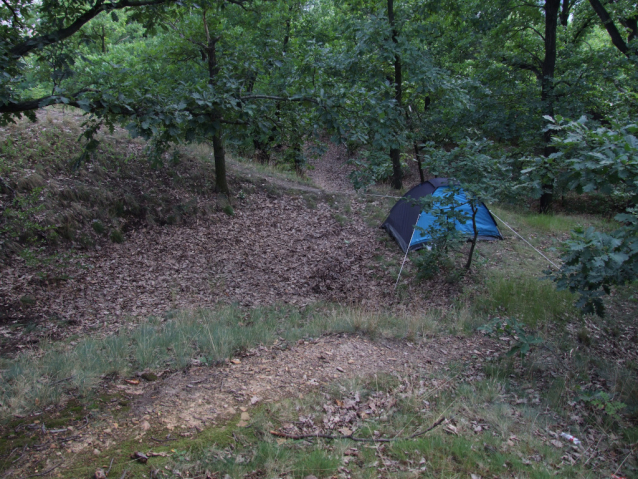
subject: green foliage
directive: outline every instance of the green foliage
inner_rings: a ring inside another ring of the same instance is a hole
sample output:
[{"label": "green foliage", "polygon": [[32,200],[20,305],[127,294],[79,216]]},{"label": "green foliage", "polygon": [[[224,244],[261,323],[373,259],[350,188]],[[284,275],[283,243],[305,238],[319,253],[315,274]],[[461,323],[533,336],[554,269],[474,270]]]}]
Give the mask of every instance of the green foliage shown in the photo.
[{"label": "green foliage", "polygon": [[506,335],[513,338],[515,342],[507,354],[507,356],[519,355],[522,359],[536,346],[543,343],[543,339],[527,332],[522,324],[517,320],[513,318],[495,318],[489,323],[478,328],[479,331],[482,331],[489,335],[500,336]]},{"label": "green foliage", "polygon": [[102,235],[105,231],[105,227],[101,221],[97,220],[92,220],[91,225],[93,229],[96,233]]},{"label": "green foliage", "polygon": [[234,216],[234,208],[231,206],[233,205],[228,204],[223,208],[223,212],[227,215],[230,216]]},{"label": "green foliage", "polygon": [[619,414],[620,411],[626,408],[626,404],[619,401],[615,401],[611,395],[606,392],[602,391],[591,392],[585,391],[577,399],[591,405],[595,409],[606,414],[617,422],[621,421]]},{"label": "green foliage", "polygon": [[44,225],[36,219],[38,213],[45,209],[42,201],[43,187],[37,187],[29,193],[23,194],[17,194],[14,198],[12,204],[2,212],[2,222],[0,225],[0,238],[18,240],[24,243],[34,244],[38,243],[51,228],[50,226]]},{"label": "green foliage", "polygon": [[[625,214],[620,214],[614,219],[624,225],[614,231],[607,233],[597,231],[593,228],[577,228],[572,234],[572,239],[564,243],[563,265],[560,271],[552,274],[559,290],[567,289],[581,295],[577,305],[586,313],[604,314],[603,296],[610,293],[612,286],[626,284],[638,278],[638,209],[630,207]],[[638,199],[638,141],[635,135],[638,129],[635,125],[615,125],[615,129],[601,128],[589,129],[585,117],[576,122],[566,122],[558,118],[554,127],[565,134],[554,142],[560,151],[554,155],[561,158],[569,167],[566,176],[569,187],[579,192],[601,191],[605,193],[622,192],[634,205]]]},{"label": "green foliage", "polygon": [[445,249],[440,247],[435,246],[430,249],[426,248],[421,249],[412,257],[412,261],[417,268],[416,279],[420,281],[429,280],[436,276],[440,271],[455,267],[449,256],[445,254]]}]

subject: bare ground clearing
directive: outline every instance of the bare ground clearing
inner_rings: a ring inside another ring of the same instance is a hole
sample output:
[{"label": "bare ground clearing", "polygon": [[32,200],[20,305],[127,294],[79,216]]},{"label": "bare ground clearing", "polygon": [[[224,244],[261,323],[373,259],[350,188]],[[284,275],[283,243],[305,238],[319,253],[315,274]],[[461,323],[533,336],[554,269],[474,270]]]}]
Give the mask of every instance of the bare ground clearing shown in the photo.
[{"label": "bare ground clearing", "polygon": [[[60,463],[59,472],[74,478],[74,467],[106,463],[113,459],[116,466],[128,462],[132,451],[118,449],[118,445],[130,440],[159,445],[168,437],[195,438],[206,427],[224,424],[241,414],[239,426],[249,426],[253,408],[277,402],[284,398],[303,396],[336,381],[388,374],[400,377],[413,374],[431,377],[426,386],[434,391],[447,385],[444,381],[438,381],[430,375],[440,369],[448,370],[453,362],[468,363],[456,380],[471,381],[482,379],[481,363],[488,358],[498,356],[504,348],[499,343],[483,337],[465,338],[448,337],[426,339],[419,344],[402,341],[379,340],[373,341],[361,336],[329,335],[314,340],[300,341],[295,345],[276,344],[271,347],[262,346],[248,351],[242,356],[229,361],[224,368],[194,367],[187,371],[170,373],[153,382],[124,380],[105,383],[101,392],[102,396],[117,398],[107,404],[87,422],[81,420],[53,432],[43,429],[38,443],[33,446],[30,454],[21,456],[2,477],[16,477],[33,471],[36,465],[43,471]],[[128,402],[128,411],[121,411],[124,401]]]}]

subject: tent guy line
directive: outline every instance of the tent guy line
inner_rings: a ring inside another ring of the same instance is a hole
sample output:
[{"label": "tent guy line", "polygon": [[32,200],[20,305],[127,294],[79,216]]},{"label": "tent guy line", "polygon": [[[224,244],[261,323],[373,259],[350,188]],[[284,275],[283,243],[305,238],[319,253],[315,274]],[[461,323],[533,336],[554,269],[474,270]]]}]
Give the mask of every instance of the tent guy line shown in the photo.
[{"label": "tent guy line", "polygon": [[[395,291],[397,288],[403,268],[409,252],[411,250],[407,247],[403,260],[394,288]],[[416,230],[416,228],[414,228],[412,233],[412,237],[411,237],[410,242],[411,244],[414,234]],[[417,216],[417,225],[420,215],[420,213],[418,218]]]},{"label": "tent guy line", "polygon": [[500,221],[517,236],[544,258],[552,265],[558,270],[561,270],[558,266],[539,250],[535,247],[528,241],[518,233],[503,220],[491,211],[490,212],[493,216]]}]

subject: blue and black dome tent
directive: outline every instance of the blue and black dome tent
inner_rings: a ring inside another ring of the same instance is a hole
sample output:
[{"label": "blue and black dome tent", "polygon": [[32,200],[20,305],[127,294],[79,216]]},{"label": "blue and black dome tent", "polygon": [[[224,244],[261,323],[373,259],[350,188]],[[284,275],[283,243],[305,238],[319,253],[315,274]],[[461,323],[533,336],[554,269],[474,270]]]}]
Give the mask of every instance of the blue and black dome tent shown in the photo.
[{"label": "blue and black dome tent", "polygon": [[[418,202],[419,199],[430,195],[434,197],[443,197],[448,191],[448,187],[453,184],[451,180],[444,178],[434,178],[416,186],[406,193],[395,205],[391,210],[386,220],[381,227],[387,230],[396,240],[404,252],[421,248],[431,239],[429,235],[424,234],[436,219],[435,213],[431,213],[422,209]],[[478,239],[487,240],[503,239],[494,219],[485,205],[481,203],[476,216],[476,223],[478,231]],[[456,208],[467,213],[471,219],[472,211],[462,187],[455,196],[456,204],[461,205]],[[474,234],[472,221],[468,220],[464,225],[456,221],[456,229],[469,238],[473,238]],[[431,209],[436,210],[437,206],[436,201]],[[420,227],[415,232],[415,226]]]}]

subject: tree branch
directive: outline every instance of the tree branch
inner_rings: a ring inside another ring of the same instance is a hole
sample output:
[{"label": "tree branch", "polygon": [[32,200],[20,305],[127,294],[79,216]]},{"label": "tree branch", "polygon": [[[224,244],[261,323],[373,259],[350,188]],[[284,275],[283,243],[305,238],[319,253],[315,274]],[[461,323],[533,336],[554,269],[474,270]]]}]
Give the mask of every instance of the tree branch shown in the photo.
[{"label": "tree branch", "polygon": [[[78,101],[69,101],[65,102],[61,100],[62,97],[67,98],[65,95],[49,95],[41,98],[15,103],[11,103],[0,105],[0,114],[6,113],[13,114],[40,109],[42,104],[45,103],[48,105],[61,104],[67,104],[72,106],[79,107]],[[74,98],[83,93],[94,90],[88,89],[82,89],[68,97]]]},{"label": "tree branch", "polygon": [[17,58],[23,57],[32,51],[61,41],[71,36],[81,29],[84,25],[94,18],[103,11],[123,9],[129,7],[135,8],[136,7],[151,6],[174,2],[175,0],[121,0],[115,3],[104,3],[104,0],[96,0],[94,6],[81,15],[68,26],[47,34],[36,36],[28,39],[12,47],[9,51],[10,56]]},{"label": "tree branch", "polygon": [[306,97],[296,98],[291,98],[283,97],[268,95],[252,95],[248,96],[242,97],[237,98],[241,101],[247,100],[262,99],[267,99],[279,101],[283,101],[300,102],[307,101],[312,103],[319,104],[319,103],[316,99]]},{"label": "tree branch", "polygon": [[24,26],[22,22],[20,20],[14,8],[6,1],[8,0],[2,0],[2,1],[6,7],[6,8],[10,10],[13,18],[13,23],[18,25],[22,27]]},{"label": "tree branch", "polygon": [[629,48],[623,39],[614,22],[605,8],[599,0],[589,0],[589,2],[596,13],[602,22],[609,35],[611,38],[612,42],[623,54],[628,55]]},{"label": "tree branch", "polygon": [[503,57],[502,61],[511,67],[515,67],[523,70],[527,70],[532,72],[536,76],[538,80],[541,80],[543,76],[541,70],[536,66],[532,64],[521,62],[510,61]]},{"label": "tree branch", "polygon": [[572,43],[576,43],[580,36],[584,33],[591,23],[594,17],[590,16],[583,23],[578,29],[574,35],[572,41]]}]

